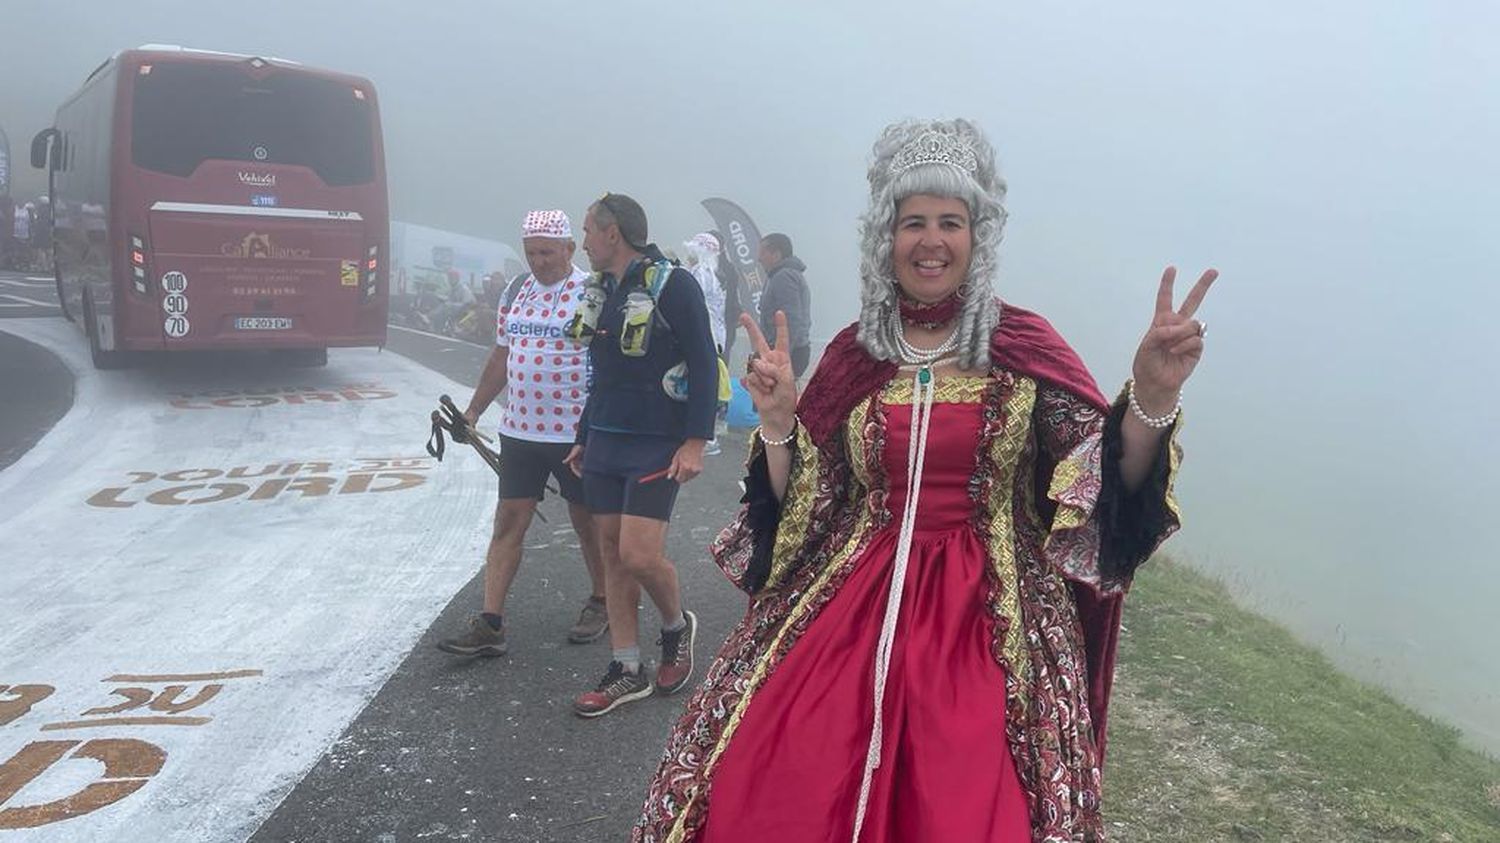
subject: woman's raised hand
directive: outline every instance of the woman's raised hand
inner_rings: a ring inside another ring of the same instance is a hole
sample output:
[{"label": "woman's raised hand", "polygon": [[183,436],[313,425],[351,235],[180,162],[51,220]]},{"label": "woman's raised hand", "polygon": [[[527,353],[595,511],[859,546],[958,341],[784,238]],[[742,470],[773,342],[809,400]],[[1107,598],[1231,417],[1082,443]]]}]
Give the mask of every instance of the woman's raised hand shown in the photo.
[{"label": "woman's raised hand", "polygon": [[798,396],[796,381],[789,352],[789,331],[785,312],[777,311],[774,318],[776,329],[775,346],[771,346],[753,319],[747,314],[740,314],[740,322],[745,327],[753,347],[746,373],[741,382],[749,394],[766,433],[773,438],[781,438],[790,432],[793,426]]},{"label": "woman's raised hand", "polygon": [[1134,359],[1133,374],[1137,398],[1148,413],[1163,413],[1171,410],[1183,385],[1194,370],[1202,355],[1207,325],[1193,317],[1219,273],[1213,269],[1206,270],[1186,297],[1180,308],[1174,308],[1173,288],[1176,275],[1176,268],[1169,266],[1164,271],[1158,291],[1152,323],[1142,340]]}]

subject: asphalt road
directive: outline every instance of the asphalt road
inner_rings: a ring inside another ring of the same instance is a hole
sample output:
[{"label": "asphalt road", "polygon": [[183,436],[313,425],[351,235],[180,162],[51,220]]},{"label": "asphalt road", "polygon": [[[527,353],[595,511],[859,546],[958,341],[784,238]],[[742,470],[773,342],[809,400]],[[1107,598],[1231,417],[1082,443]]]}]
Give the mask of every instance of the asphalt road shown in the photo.
[{"label": "asphalt road", "polygon": [[[34,445],[67,412],[73,401],[73,375],[55,355],[38,346],[0,331],[0,395],[7,396],[0,404],[0,470],[11,464]],[[51,316],[60,314],[50,280],[11,273],[0,273],[0,318]]]},{"label": "asphalt road", "polygon": [[[367,708],[251,840],[258,842],[331,840],[390,841],[426,840],[623,841],[640,809],[645,787],[687,693],[637,702],[592,721],[571,714],[571,699],[601,677],[610,656],[607,639],[581,647],[566,643],[566,633],[588,593],[588,581],[561,502],[551,496],[541,508],[549,523],[533,522],[521,571],[507,606],[509,655],[496,659],[462,660],[436,650],[436,641],[461,632],[481,603],[482,587],[478,575],[459,592]],[[667,547],[679,567],[686,605],[699,615],[701,627],[697,652],[700,670],[745,609],[745,601],[712,564],[705,547],[737,508],[744,436],[732,433],[723,439],[725,454],[709,458],[708,470],[681,493]],[[478,346],[392,329],[389,347],[466,384],[474,384],[488,350]],[[654,663],[658,618],[649,604],[642,611],[642,651]],[[453,396],[462,406],[468,396]]]},{"label": "asphalt road", "polygon": [[53,354],[38,346],[9,334],[0,332],[0,394],[7,397],[0,405],[0,471],[11,464],[34,445],[67,411],[72,404],[74,384],[72,373]]},{"label": "asphalt road", "polygon": [[29,273],[0,272],[0,319],[8,318],[61,315],[56,294],[54,279],[49,275]]}]

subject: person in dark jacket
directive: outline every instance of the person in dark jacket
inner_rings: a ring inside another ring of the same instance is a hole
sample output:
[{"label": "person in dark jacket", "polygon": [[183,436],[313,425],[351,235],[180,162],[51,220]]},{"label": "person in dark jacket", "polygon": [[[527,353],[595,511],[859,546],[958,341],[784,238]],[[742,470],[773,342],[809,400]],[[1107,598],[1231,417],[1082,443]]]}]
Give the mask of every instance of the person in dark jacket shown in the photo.
[{"label": "person in dark jacket", "polygon": [[767,272],[767,282],[759,303],[759,323],[764,336],[776,336],[775,315],[778,311],[785,313],[789,329],[790,353],[795,376],[800,379],[808,367],[811,355],[810,342],[811,313],[810,291],[804,276],[806,265],[794,255],[791,239],[783,233],[772,233],[762,239],[758,258]]},{"label": "person in dark jacket", "polygon": [[647,238],[647,219],[641,206],[628,196],[608,193],[589,208],[585,218],[583,247],[594,271],[572,333],[590,336],[590,389],[569,463],[583,479],[585,500],[596,520],[605,562],[608,615],[614,657],[596,688],[575,698],[575,712],[584,718],[602,715],[625,703],[651,695],[654,689],[641,667],[637,610],[641,588],[646,590],[662,616],[661,653],[654,690],[667,695],[681,689],[692,675],[696,616],[683,610],[677,571],[664,554],[665,539],[678,487],[702,472],[705,443],[713,437],[718,391],[718,360],[701,287],[691,273],[667,260]]}]

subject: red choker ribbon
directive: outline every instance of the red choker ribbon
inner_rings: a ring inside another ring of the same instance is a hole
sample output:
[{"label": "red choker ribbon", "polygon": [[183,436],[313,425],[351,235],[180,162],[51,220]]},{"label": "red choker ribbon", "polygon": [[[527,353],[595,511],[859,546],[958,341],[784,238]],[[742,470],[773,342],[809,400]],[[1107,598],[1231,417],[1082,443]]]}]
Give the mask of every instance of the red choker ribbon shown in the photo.
[{"label": "red choker ribbon", "polygon": [[955,293],[938,302],[929,304],[898,295],[901,319],[904,323],[929,329],[942,327],[952,321],[957,315],[962,304],[960,297]]}]

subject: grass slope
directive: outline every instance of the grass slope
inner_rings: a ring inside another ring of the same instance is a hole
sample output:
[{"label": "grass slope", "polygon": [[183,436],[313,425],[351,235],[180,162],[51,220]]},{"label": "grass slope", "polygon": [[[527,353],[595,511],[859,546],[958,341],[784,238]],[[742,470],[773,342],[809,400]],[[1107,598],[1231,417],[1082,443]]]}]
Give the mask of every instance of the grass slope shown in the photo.
[{"label": "grass slope", "polygon": [[1325,658],[1270,621],[1235,606],[1222,585],[1185,567],[1157,559],[1140,572],[1127,603],[1111,717],[1104,808],[1113,841],[1265,840],[1270,841],[1500,841],[1500,763],[1463,746],[1457,730],[1426,718],[1381,692],[1337,672]]}]

